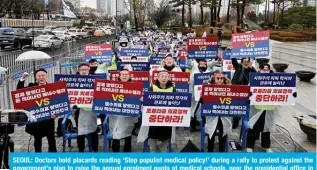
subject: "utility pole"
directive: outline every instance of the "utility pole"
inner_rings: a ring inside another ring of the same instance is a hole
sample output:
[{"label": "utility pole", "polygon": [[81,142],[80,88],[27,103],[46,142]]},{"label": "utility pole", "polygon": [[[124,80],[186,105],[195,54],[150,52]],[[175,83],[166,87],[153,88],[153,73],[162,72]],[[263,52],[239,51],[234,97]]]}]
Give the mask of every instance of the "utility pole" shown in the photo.
[{"label": "utility pole", "polygon": [[117,10],[118,6],[118,0],[116,0],[116,13],[115,26],[115,33],[117,37],[117,30],[118,26],[117,28],[118,19],[118,15],[117,17],[118,8]]}]

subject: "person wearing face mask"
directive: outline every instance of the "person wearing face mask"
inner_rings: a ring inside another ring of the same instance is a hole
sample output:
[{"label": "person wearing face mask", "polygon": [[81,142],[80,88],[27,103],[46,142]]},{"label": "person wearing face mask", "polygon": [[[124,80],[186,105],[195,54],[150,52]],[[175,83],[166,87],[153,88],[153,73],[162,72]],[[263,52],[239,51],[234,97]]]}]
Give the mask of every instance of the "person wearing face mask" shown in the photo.
[{"label": "person wearing face mask", "polygon": [[[148,137],[148,141],[150,152],[154,152],[158,149],[162,152],[167,152],[168,146],[168,140],[172,139],[172,141],[174,141],[175,133],[175,128],[171,127],[159,126],[141,126],[141,127],[137,140],[139,142],[144,142]],[[154,92],[164,92],[169,93],[176,92],[176,90],[171,81],[169,75],[167,71],[162,71],[158,74],[158,78],[155,83],[149,89],[149,91]],[[161,144],[158,148],[157,142],[161,140]]]},{"label": "person wearing face mask", "polygon": [[[99,141],[98,132],[99,131],[97,123],[97,115],[92,112],[92,108],[90,107],[85,107],[79,108],[75,105],[74,107],[73,105],[73,115],[75,119],[77,130],[77,135],[78,133],[77,139],[77,143],[79,151],[80,152],[84,152],[85,150],[85,141],[86,135],[90,135],[92,149],[94,152],[98,152]],[[82,64],[78,66],[78,73],[76,73],[80,75],[84,75],[86,76],[91,74],[89,73],[91,69],[88,64]]]},{"label": "person wearing face mask", "polygon": [[[232,131],[232,127],[230,118],[229,117],[209,116],[205,116],[207,117],[202,117],[205,125],[205,130],[208,135],[208,152],[213,152],[214,148],[214,144],[216,132],[216,130],[219,130],[219,152],[225,152],[225,145],[228,134]],[[226,85],[230,85],[231,84],[230,80],[226,77],[225,76],[222,71],[218,70],[216,70],[211,78],[208,82],[208,84]]]},{"label": "person wearing face mask", "polygon": [[[249,83],[249,74],[252,72],[256,72],[256,69],[253,67],[251,61],[250,63],[250,58],[242,58],[241,60],[241,64],[238,63],[236,58],[232,58],[232,64],[235,70],[234,74],[232,78],[232,84],[239,85],[248,85]],[[238,127],[240,118],[236,117],[234,117],[233,120],[233,129],[237,128]]]},{"label": "person wearing face mask", "polygon": [[[256,141],[260,134],[261,132],[261,145],[263,150],[267,152],[273,152],[270,147],[271,146],[270,133],[275,131],[275,117],[277,110],[277,106],[273,105],[253,105],[251,106],[250,107],[250,115],[249,128],[247,134],[247,139],[246,143],[247,147],[246,151],[249,152],[253,152],[253,149]],[[260,73],[273,73],[273,72],[270,68],[270,64],[263,64],[265,65],[260,65]],[[297,92],[293,93],[293,97],[297,97]]]},{"label": "person wearing face mask", "polygon": [[[134,128],[135,123],[139,120],[135,117],[123,116],[111,115],[109,118],[109,127],[113,137],[113,142],[112,146],[113,152],[120,152],[120,140],[124,139],[124,145],[123,152],[131,152],[132,150],[131,144],[132,140],[132,132]],[[130,72],[132,71],[132,67],[130,65],[126,65],[121,71],[119,76],[118,81],[127,82],[131,82],[131,77]]]},{"label": "person wearing face mask", "polygon": [[[48,151],[51,152],[57,152],[56,145],[55,136],[55,124],[54,119],[57,117],[53,114],[50,119],[38,122],[32,124],[26,125],[25,131],[34,137],[34,146],[35,152],[42,152],[42,137],[46,137],[48,141],[48,147],[49,145]],[[47,83],[47,71],[44,69],[40,69],[34,72],[36,82],[34,83],[29,83],[29,85],[25,87],[24,84],[26,79],[29,75],[28,73],[24,73],[19,81],[17,85],[17,89],[20,89],[28,87],[39,86],[46,85]]]}]

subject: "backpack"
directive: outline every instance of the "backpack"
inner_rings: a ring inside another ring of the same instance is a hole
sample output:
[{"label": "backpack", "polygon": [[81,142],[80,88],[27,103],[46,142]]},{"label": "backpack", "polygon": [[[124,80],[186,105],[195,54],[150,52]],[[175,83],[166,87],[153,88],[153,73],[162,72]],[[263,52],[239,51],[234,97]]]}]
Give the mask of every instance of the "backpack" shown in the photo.
[{"label": "backpack", "polygon": [[[67,119],[65,125],[66,129],[64,130],[69,133],[74,133],[75,131],[71,120],[69,119]],[[59,118],[58,120],[58,124],[56,133],[58,137],[61,137],[63,135],[62,132],[62,123],[64,118]]]}]

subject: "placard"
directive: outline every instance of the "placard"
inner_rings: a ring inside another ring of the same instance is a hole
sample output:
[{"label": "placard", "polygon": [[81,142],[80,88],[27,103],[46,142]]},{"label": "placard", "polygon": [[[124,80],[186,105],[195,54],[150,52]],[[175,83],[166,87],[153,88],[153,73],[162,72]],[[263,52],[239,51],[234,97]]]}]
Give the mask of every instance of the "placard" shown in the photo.
[{"label": "placard", "polygon": [[[174,85],[176,89],[177,92],[181,92],[188,93],[189,91],[189,85],[190,77],[190,73],[186,72],[168,72],[169,76],[170,76],[170,80]],[[153,71],[152,78],[152,83],[155,84],[155,83],[158,78],[158,73],[160,73],[160,71]]]},{"label": "placard", "polygon": [[218,37],[196,37],[194,38],[189,38],[187,39],[187,43],[188,59],[214,59],[217,57],[218,45]]},{"label": "placard", "polygon": [[66,81],[67,85],[69,101],[71,107],[75,105],[79,107],[83,107],[90,108],[92,107],[93,98],[94,84],[95,79],[107,79],[107,75],[106,74],[86,75],[73,75],[55,74],[55,82],[62,81]]},{"label": "placard", "polygon": [[120,58],[123,62],[127,62],[131,61],[131,57],[134,56],[138,57],[137,58],[137,61],[140,62],[148,62],[149,50],[146,48],[122,48],[120,54]]},{"label": "placard", "polygon": [[248,112],[249,108],[249,104],[250,86],[236,85],[223,85],[207,84],[202,85],[202,93],[203,103],[201,106],[201,114],[207,116],[219,116],[230,117],[245,116]]},{"label": "placard", "polygon": [[270,39],[270,35],[269,31],[263,31],[261,32],[242,33],[236,34],[232,34],[231,38],[232,50],[232,58],[253,57],[251,58],[258,57],[266,57],[270,55],[270,47],[269,43]]},{"label": "placard", "polygon": [[117,62],[117,70],[121,70],[127,65],[131,65],[134,71],[149,71],[150,67],[149,62],[135,62],[129,61],[131,62]]},{"label": "placard", "polygon": [[89,60],[94,59],[95,59],[100,63],[112,63],[112,45],[110,44],[86,44],[85,47],[85,51],[84,56],[85,62],[89,62]]},{"label": "placard", "polygon": [[[13,103],[14,109],[21,110],[26,110],[30,112],[34,115],[37,120],[37,122],[50,119],[52,115],[58,116],[66,114],[70,112],[70,108],[67,89],[65,80],[58,82],[45,85],[25,88],[14,91],[11,91],[11,95]],[[23,125],[31,124],[31,122],[27,122]]]},{"label": "placard", "polygon": [[93,112],[102,114],[117,115],[136,117],[139,117],[140,114],[141,102],[140,100],[142,95],[143,89],[143,84],[134,82],[123,82],[117,81],[107,80],[95,79],[94,89]]},{"label": "placard", "polygon": [[[141,71],[134,71],[130,72],[130,74],[132,82],[142,82],[144,86],[143,87],[143,91],[148,91],[149,85],[149,80],[150,74],[149,72]],[[112,81],[118,80],[118,79],[120,75],[120,71],[111,71],[110,74],[110,80],[114,80]]]},{"label": "placard", "polygon": [[250,84],[251,88],[252,96],[250,97],[251,105],[295,105],[296,101],[294,96],[293,95],[294,92],[296,92],[296,74],[294,73],[273,73],[275,74],[269,73],[250,73]]},{"label": "placard", "polygon": [[144,97],[142,113],[142,126],[167,126],[190,127],[190,120],[191,112],[190,114],[191,100],[191,93],[176,93],[148,92],[144,92]]}]

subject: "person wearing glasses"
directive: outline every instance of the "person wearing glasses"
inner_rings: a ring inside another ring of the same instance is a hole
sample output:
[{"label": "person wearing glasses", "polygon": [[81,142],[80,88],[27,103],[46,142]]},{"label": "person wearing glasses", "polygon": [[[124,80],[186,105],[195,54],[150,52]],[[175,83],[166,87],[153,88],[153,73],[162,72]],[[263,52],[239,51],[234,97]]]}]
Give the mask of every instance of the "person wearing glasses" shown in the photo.
[{"label": "person wearing glasses", "polygon": [[[86,135],[90,135],[92,145],[92,149],[94,152],[98,152],[99,141],[98,134],[99,129],[97,123],[97,115],[92,112],[92,108],[91,107],[83,108],[85,107],[79,108],[75,105],[74,107],[73,105],[73,115],[75,119],[77,130],[77,135],[78,133],[77,139],[77,143],[79,152],[84,152],[85,150],[85,141]],[[91,68],[88,64],[80,64],[78,67],[78,72],[77,74],[86,76],[92,74],[90,74]]]},{"label": "person wearing glasses", "polygon": [[[217,129],[219,132],[219,152],[225,152],[225,145],[227,137],[230,133],[232,129],[231,119],[229,117],[209,116],[205,116],[207,117],[203,117],[203,119],[205,126],[205,130],[208,135],[208,152],[213,152],[214,150],[214,145],[216,133]],[[223,72],[219,70],[216,70],[211,78],[208,82],[208,84],[226,85],[230,85],[231,84],[230,80],[226,77],[225,76]]]}]

